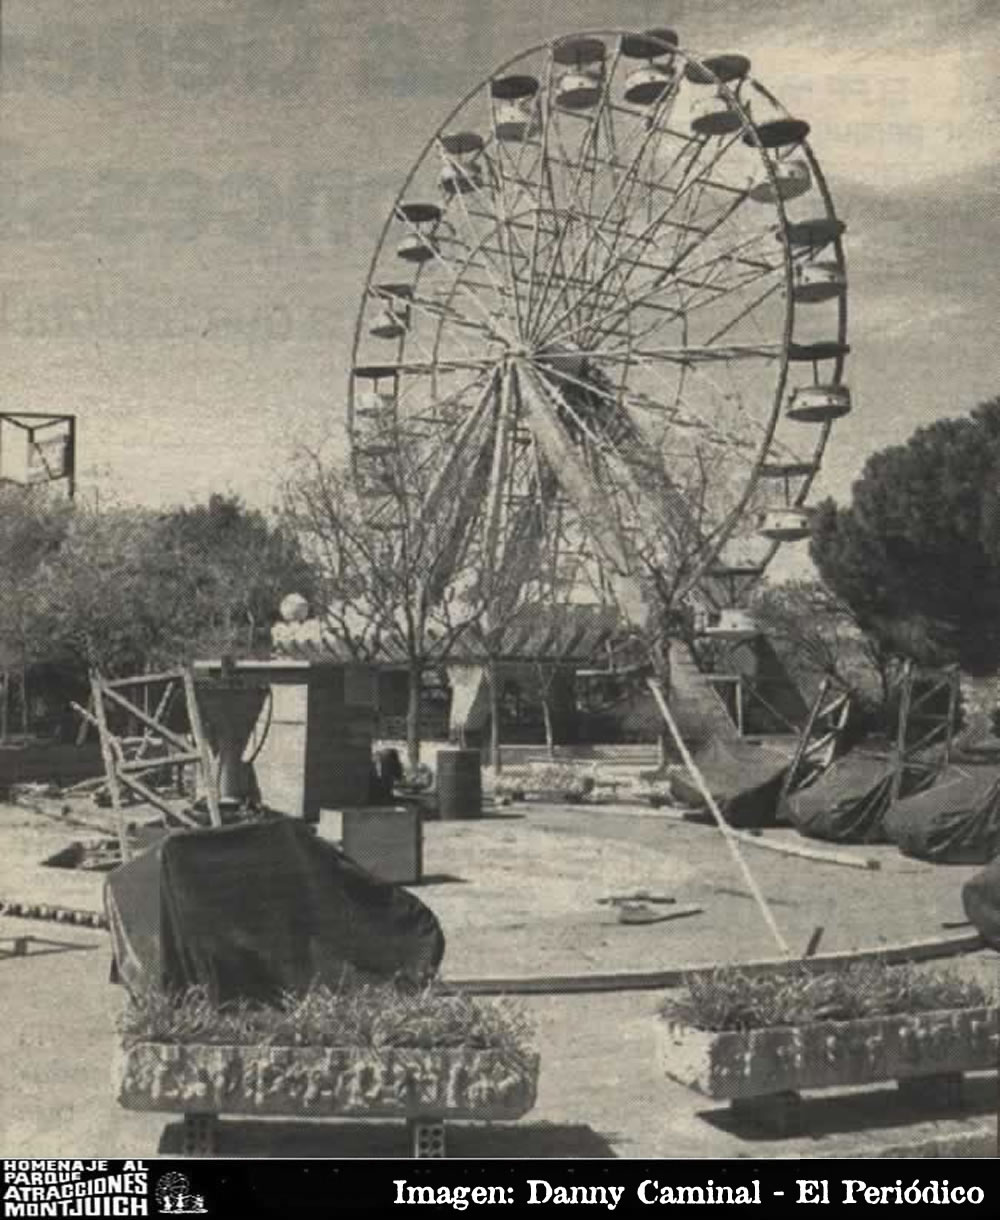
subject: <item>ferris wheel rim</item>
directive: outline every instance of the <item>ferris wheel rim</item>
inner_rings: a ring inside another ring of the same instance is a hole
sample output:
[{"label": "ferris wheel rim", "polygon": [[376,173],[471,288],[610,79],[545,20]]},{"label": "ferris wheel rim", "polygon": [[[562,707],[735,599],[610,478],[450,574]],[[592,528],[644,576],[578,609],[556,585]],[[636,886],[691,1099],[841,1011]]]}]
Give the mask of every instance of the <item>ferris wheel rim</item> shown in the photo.
[{"label": "ferris wheel rim", "polygon": [[[750,137],[775,192],[773,205],[780,227],[775,235],[781,243],[786,301],[781,354],[767,433],[754,456],[752,476],[746,480],[743,494],[730,512],[723,532],[728,536],[750,503],[768,458],[780,417],[782,398],[788,381],[789,353],[793,341],[795,308],[792,286],[793,257],[789,240],[790,225],[781,192],[777,190],[772,156],[757,134],[757,126],[730,83],[716,77],[714,87],[741,119],[740,136]],[[354,451],[357,358],[365,322],[364,303],[374,285],[374,277],[394,222],[417,175],[437,147],[447,147],[449,125],[481,94],[513,66],[543,53],[550,68],[556,46],[567,38],[563,34],[522,50],[481,78],[452,108],[434,130],[410,166],[383,224],[366,273],[362,304],[356,320],[348,391],[348,427]],[[804,478],[790,504],[796,507],[804,505],[819,470],[833,422],[826,419],[818,431],[813,451],[812,473]],[[836,210],[818,160],[807,139],[796,140],[796,151],[802,153],[811,169],[822,200],[825,218],[836,222]],[[662,43],[664,54],[684,59],[685,66],[695,64],[710,77],[714,74],[704,64],[707,57],[678,44]],[[736,82],[737,86],[757,90],[781,112],[788,114],[781,102],[755,78],[748,73]],[[630,28],[587,31],[576,37],[610,38],[649,37]],[[846,290],[839,296],[838,343],[843,348],[846,334]],[[839,234],[830,243],[837,267],[847,277],[842,238]],[[718,547],[701,563],[698,575],[688,582],[688,593],[718,557]],[[837,356],[832,382],[839,385],[843,378],[844,354]],[[435,361],[440,350],[440,336],[448,320],[442,316],[438,319],[434,351]],[[775,541],[759,568],[763,572],[783,544]],[[471,249],[462,268],[464,273],[475,252]],[[452,297],[458,287],[458,276],[450,291]],[[401,351],[406,341],[405,334],[399,339]],[[538,92],[548,94],[548,84]],[[423,268],[417,267],[418,280]],[[480,244],[489,240],[485,234]]]},{"label": "ferris wheel rim", "polygon": [[[519,51],[493,69],[487,77],[480,78],[459,100],[439,123],[410,164],[410,168],[392,202],[375,242],[364,279],[365,288],[371,284],[385,240],[391,228],[397,209],[427,156],[439,141],[448,124],[474,99],[487,84],[492,82],[511,67],[533,55],[553,50],[556,44],[564,39],[566,35],[555,35],[550,38]],[[656,39],[657,30],[641,32],[631,27],[610,27],[601,29],[582,31],[581,36]],[[682,55],[693,59],[706,58],[660,38],[665,52]],[[359,311],[355,324],[352,346],[352,355],[357,352],[364,324],[363,313]],[[349,427],[353,377],[349,375]],[[768,94],[771,100],[781,107],[777,99]],[[676,34],[672,29],[661,33]],[[728,88],[722,81],[716,81],[724,88]],[[747,80],[757,83],[754,78],[747,76]],[[356,361],[351,360],[352,370]]]}]

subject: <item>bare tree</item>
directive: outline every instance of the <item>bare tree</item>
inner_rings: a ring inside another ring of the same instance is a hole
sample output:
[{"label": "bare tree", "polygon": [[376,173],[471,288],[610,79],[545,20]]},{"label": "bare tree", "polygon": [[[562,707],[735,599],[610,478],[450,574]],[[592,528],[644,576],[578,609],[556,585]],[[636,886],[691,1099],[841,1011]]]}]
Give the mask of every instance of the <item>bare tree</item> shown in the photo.
[{"label": "bare tree", "polygon": [[863,630],[850,606],[819,581],[798,580],[759,589],[752,604],[756,617],[792,673],[803,687],[814,686],[825,676],[842,690],[854,693],[877,710],[883,710],[889,706],[902,663],[900,655],[880,637]]},{"label": "bare tree", "polygon": [[416,454],[404,444],[388,445],[371,477],[314,453],[304,453],[286,487],[286,509],[322,585],[324,628],[357,660],[389,661],[405,664],[408,676],[407,753],[411,767],[420,762],[422,680],[427,667],[446,660],[460,636],[482,613],[482,604],[462,588],[471,585],[462,540],[460,505],[452,504],[447,511],[432,511],[426,500],[425,483]]}]

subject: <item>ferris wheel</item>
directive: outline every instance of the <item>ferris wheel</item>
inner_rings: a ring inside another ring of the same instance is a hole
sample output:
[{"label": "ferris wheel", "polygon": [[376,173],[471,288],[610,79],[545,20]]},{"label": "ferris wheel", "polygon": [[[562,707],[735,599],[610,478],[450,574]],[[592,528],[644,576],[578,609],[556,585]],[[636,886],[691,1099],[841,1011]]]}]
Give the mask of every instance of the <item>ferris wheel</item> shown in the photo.
[{"label": "ferris wheel", "polygon": [[751,60],[735,51],[701,56],[683,48],[674,30],[600,31],[560,38],[516,56],[473,89],[450,113],[415,159],[385,222],[370,268],[356,327],[349,392],[349,425],[355,476],[375,523],[392,535],[418,514],[424,528],[436,531],[435,579],[472,556],[486,582],[516,584],[521,596],[613,601],[632,622],[647,616],[651,604],[701,598],[716,608],[737,605],[780,546],[809,536],[807,499],[834,422],[852,409],[845,383],[847,279],[840,222],[802,118],[792,116],[751,74]]}]

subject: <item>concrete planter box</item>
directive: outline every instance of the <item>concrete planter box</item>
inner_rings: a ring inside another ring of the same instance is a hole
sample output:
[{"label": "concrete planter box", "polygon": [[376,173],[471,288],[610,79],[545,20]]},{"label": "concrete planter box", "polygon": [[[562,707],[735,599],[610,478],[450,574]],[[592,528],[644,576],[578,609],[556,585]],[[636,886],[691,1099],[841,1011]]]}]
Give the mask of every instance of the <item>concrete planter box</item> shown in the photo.
[{"label": "concrete planter box", "polygon": [[120,1104],[129,1109],[174,1111],[190,1115],[333,1117],[481,1120],[512,1120],[525,1115],[535,1105],[539,1060],[535,1055],[523,1066],[499,1052],[452,1049],[388,1049],[379,1051],[347,1048],[181,1044],[141,1042],[122,1051],[114,1068]]},{"label": "concrete planter box", "polygon": [[983,1007],[759,1029],[743,1032],[705,1032],[660,1020],[659,1025],[660,1064],[668,1077],[711,1098],[738,1101],[812,1089],[836,1088],[895,1080],[901,1082],[930,1077],[956,1077],[962,1073],[996,1069],[1000,1052],[997,1007]]}]

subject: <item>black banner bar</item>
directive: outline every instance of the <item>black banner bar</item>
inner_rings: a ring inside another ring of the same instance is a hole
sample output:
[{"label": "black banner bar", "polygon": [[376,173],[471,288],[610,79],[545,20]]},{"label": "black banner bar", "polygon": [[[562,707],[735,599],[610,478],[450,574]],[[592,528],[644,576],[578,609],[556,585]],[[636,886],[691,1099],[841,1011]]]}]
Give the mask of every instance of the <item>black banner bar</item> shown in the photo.
[{"label": "black banner bar", "polygon": [[418,1220],[430,1214],[463,1213],[502,1216],[506,1207],[533,1209],[530,1214],[562,1214],[567,1205],[593,1214],[656,1215],[659,1207],[764,1208],[769,1213],[803,1207],[960,1205],[997,1215],[996,1164],[988,1160],[888,1160],[688,1161],[672,1160],[600,1161],[382,1160],[230,1160],[223,1158],[130,1161],[54,1160],[5,1160],[2,1209],[3,1217],[76,1216],[314,1216],[375,1209]]}]

